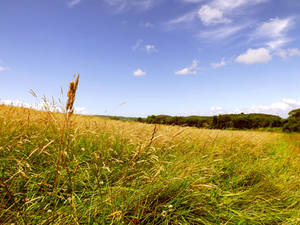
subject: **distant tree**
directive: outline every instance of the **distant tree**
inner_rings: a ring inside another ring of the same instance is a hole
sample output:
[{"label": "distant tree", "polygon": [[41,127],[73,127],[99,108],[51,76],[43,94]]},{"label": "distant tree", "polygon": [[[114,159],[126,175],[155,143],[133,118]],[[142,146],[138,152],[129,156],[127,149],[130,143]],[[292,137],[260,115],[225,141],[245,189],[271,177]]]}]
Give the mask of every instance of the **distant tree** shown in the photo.
[{"label": "distant tree", "polygon": [[136,122],[137,121],[138,122],[144,122],[142,118],[141,117],[137,118]]},{"label": "distant tree", "polygon": [[289,112],[288,115],[291,117],[293,117],[299,120],[300,118],[300,108],[298,109],[296,109]]},{"label": "distant tree", "polygon": [[289,116],[287,120],[284,123],[283,127],[283,131],[288,132],[300,132],[300,109],[296,109],[289,112]]}]

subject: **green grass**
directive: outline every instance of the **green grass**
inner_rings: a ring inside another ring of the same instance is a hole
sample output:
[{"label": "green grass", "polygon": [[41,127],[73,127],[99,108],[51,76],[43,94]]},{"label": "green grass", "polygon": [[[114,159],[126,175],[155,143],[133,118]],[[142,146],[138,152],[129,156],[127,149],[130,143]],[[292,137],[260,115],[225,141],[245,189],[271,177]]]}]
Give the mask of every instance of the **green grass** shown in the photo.
[{"label": "green grass", "polygon": [[67,130],[63,145],[64,155],[58,187],[54,189],[57,157],[60,142],[62,118],[59,114],[50,114],[23,109],[0,106],[0,197],[1,201],[0,220],[2,224],[179,224],[300,224],[300,136],[296,134],[291,135],[265,132],[223,131],[163,126],[157,126],[155,133],[152,125],[117,121],[106,119],[74,116],[71,128]]}]

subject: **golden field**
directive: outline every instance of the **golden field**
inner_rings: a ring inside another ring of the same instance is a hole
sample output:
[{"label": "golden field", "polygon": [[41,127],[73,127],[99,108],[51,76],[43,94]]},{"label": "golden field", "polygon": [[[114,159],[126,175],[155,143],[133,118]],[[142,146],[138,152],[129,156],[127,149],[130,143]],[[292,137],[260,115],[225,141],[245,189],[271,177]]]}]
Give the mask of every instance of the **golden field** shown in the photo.
[{"label": "golden field", "polygon": [[66,125],[67,114],[40,111],[1,105],[0,110],[0,154],[1,202],[0,223],[5,224],[13,223],[22,224],[300,224],[300,135],[269,132],[214,130],[119,121],[98,117],[78,115],[72,115]]}]

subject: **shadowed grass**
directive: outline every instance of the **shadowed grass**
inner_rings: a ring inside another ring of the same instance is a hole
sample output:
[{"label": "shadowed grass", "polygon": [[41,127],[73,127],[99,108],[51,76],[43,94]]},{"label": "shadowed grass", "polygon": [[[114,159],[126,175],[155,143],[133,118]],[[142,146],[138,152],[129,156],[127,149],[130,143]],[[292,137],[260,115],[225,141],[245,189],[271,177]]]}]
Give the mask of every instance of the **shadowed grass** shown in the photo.
[{"label": "shadowed grass", "polygon": [[64,160],[61,164],[56,194],[54,195],[57,155],[59,150],[61,126],[65,117],[57,113],[41,112],[23,108],[0,106],[0,196],[1,202],[0,219],[1,223],[33,224],[300,224],[300,136],[265,132],[224,131],[162,126],[158,126],[129,122],[116,121],[107,119],[74,115],[68,130],[68,138],[64,140],[63,146],[68,146],[68,151],[64,151]]}]

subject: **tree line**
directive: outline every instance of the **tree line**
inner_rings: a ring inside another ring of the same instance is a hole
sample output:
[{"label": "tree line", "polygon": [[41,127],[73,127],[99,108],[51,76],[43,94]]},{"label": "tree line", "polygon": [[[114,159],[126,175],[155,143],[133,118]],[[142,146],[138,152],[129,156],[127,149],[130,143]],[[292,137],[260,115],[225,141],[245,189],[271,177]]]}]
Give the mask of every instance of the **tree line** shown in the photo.
[{"label": "tree line", "polygon": [[186,116],[188,117],[179,116],[157,115],[159,116],[152,115],[145,118],[137,118],[137,121],[146,123],[155,124],[159,124],[174,125],[196,127],[200,128],[223,129],[247,129],[270,128],[282,128],[283,131],[288,132],[300,132],[300,109],[297,109],[290,112],[288,118],[284,119],[278,116],[265,114],[259,114],[255,113],[247,114],[242,113],[240,114],[229,114],[214,116]]}]

